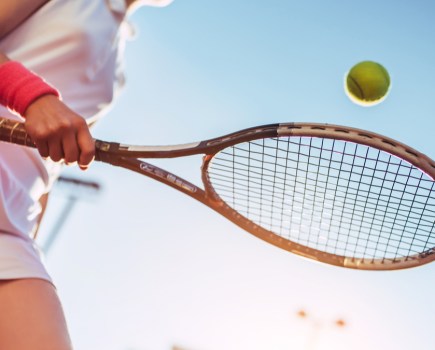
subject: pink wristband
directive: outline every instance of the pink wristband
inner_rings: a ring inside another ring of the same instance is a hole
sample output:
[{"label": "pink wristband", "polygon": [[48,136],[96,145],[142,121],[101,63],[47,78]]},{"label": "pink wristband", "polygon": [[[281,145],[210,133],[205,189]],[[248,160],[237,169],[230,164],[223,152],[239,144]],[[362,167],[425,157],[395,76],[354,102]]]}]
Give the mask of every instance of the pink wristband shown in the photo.
[{"label": "pink wristband", "polygon": [[21,63],[14,61],[8,61],[0,65],[0,103],[23,116],[30,104],[43,95],[51,94],[59,97],[59,92],[47,83],[40,77],[24,67]]}]

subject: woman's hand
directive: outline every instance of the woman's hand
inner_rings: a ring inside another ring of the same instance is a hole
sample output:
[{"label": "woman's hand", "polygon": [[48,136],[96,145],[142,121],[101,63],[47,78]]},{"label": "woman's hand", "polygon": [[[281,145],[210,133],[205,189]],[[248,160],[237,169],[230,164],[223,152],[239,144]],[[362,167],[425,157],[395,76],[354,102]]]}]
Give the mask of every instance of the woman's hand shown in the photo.
[{"label": "woman's hand", "polygon": [[24,116],[26,119],[25,123],[26,131],[35,143],[40,154],[44,158],[49,157],[56,162],[64,159],[66,164],[73,164],[77,162],[79,166],[82,170],[86,170],[95,157],[95,145],[85,120],[80,116],[71,110],[54,95],[44,95],[36,100],[27,108]]}]

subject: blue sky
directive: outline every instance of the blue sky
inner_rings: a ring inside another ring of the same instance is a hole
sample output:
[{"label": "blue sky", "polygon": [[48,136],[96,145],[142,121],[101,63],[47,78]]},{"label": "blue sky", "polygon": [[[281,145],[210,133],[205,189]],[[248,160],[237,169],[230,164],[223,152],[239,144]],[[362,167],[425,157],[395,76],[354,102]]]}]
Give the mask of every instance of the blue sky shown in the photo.
[{"label": "blue sky", "polygon": [[[305,349],[316,323],[320,325],[316,349],[433,349],[428,337],[435,323],[435,307],[432,301],[435,265],[394,272],[362,272],[328,266],[301,259],[252,237],[207,208],[187,197],[146,178],[102,164],[95,164],[86,174],[69,167],[64,174],[98,182],[104,187],[98,196],[80,199],[47,257],[47,263],[62,297],[76,348],[80,350],[166,350],[176,343],[188,350],[262,350]],[[357,127],[384,134],[408,144],[434,158],[433,132],[435,124],[435,86],[434,3],[430,1],[370,0],[363,2],[310,0],[306,1],[216,1],[178,0],[165,9],[143,8],[131,17],[138,34],[127,46],[126,63],[128,84],[111,112],[93,131],[95,137],[124,143],[160,145],[193,142],[252,126],[278,122],[323,122]],[[352,103],[344,93],[343,82],[346,71],[356,63],[367,59],[378,61],[389,70],[393,87],[387,99],[376,107],[365,108]],[[200,156],[184,160],[156,161],[160,165],[199,184]],[[42,244],[67,200],[68,190],[60,186],[54,189],[40,239]],[[341,330],[333,324],[337,318],[344,318],[348,325]],[[295,313],[303,307],[310,316],[301,320]]]}]

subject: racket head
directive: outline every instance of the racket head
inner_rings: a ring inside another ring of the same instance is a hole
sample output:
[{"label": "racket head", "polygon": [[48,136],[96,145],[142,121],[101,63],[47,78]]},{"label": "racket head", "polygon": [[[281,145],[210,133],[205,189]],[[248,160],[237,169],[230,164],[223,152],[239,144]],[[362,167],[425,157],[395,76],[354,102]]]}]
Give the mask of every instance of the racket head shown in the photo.
[{"label": "racket head", "polygon": [[212,140],[213,151],[203,158],[202,177],[206,194],[213,208],[247,231],[261,239],[281,248],[307,258],[342,267],[369,270],[392,270],[419,266],[435,260],[435,162],[414,149],[394,140],[372,132],[334,125],[310,123],[290,123],[249,129]]}]

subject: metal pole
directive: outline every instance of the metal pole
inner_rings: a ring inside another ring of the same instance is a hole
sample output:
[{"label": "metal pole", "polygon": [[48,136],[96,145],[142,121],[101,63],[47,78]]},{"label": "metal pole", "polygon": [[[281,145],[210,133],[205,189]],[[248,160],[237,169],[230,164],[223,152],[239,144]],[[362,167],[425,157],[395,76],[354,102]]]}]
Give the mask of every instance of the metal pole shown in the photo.
[{"label": "metal pole", "polygon": [[86,189],[88,193],[94,193],[100,191],[101,187],[99,183],[92,181],[88,181],[76,178],[60,176],[58,180],[57,184],[63,183],[73,187],[73,190],[69,189],[70,193],[68,196],[68,200],[61,212],[57,220],[49,233],[47,238],[42,246],[42,249],[47,256],[49,252],[60,233],[71,212],[75,206],[83,191],[77,191],[78,188]]}]

